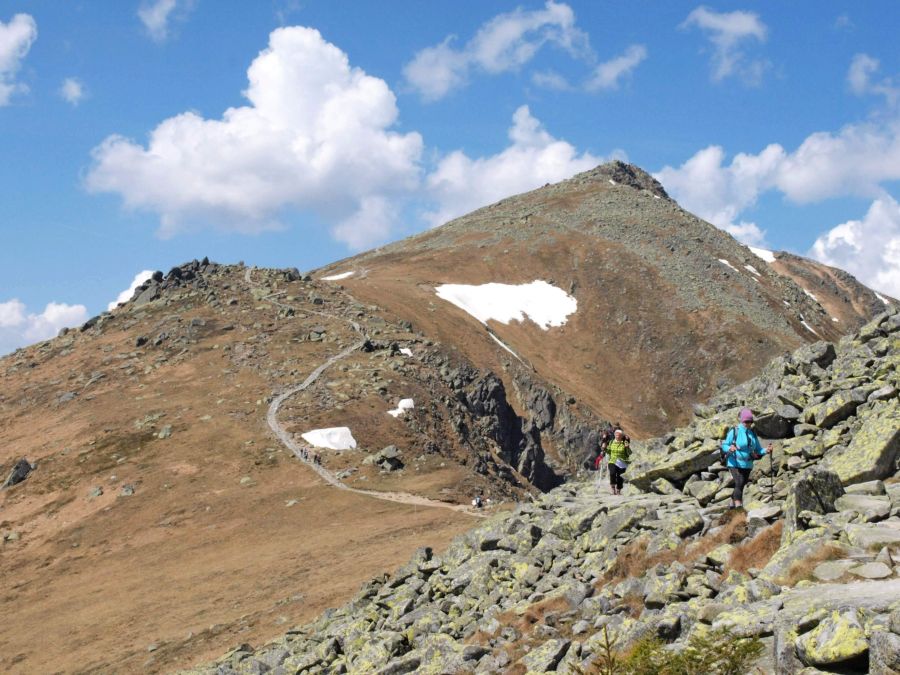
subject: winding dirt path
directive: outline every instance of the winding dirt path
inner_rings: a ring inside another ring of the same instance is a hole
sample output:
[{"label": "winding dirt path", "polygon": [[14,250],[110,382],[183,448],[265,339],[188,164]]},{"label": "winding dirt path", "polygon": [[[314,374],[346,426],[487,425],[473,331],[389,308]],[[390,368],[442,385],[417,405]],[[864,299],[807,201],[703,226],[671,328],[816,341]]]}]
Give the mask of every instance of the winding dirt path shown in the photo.
[{"label": "winding dirt path", "polygon": [[[447,503],[403,492],[385,492],[352,488],[343,483],[328,469],[307,459],[315,451],[312,447],[298,442],[279,422],[277,418],[280,407],[288,398],[307,389],[332,365],[362,348],[366,341],[361,327],[358,323],[347,318],[312,310],[301,310],[307,313],[343,320],[350,324],[354,331],[363,335],[363,339],[332,356],[312,371],[303,382],[289,388],[274,398],[267,411],[267,424],[278,439],[301,461],[313,470],[330,485],[338,489],[380,500],[425,507],[442,508],[459,512],[478,518],[486,518],[488,514],[474,511],[468,506]],[[283,308],[296,309],[288,305],[272,299],[282,293],[277,293],[264,296],[263,300]],[[253,267],[246,270],[244,279],[250,287],[255,287],[251,275]]]}]

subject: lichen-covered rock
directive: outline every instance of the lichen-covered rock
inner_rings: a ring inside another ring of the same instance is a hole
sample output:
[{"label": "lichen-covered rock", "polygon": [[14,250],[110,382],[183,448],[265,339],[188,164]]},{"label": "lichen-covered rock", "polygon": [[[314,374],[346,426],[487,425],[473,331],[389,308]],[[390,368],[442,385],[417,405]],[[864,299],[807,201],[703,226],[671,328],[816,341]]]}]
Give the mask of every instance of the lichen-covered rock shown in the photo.
[{"label": "lichen-covered rock", "polygon": [[810,407],[805,410],[804,417],[806,422],[827,430],[852,415],[861,404],[865,402],[867,396],[855,391],[839,391],[822,403]]},{"label": "lichen-covered rock", "polygon": [[870,512],[878,519],[886,518],[889,514],[892,507],[890,499],[885,496],[873,496],[857,494],[846,494],[835,500],[835,509],[838,511],[848,511],[859,514],[865,514]]},{"label": "lichen-covered rock", "polygon": [[798,637],[796,641],[797,652],[804,664],[814,666],[824,666],[845,662],[864,655],[869,648],[865,627],[856,609],[835,611],[811,631]]},{"label": "lichen-covered rock", "polygon": [[845,451],[827,455],[825,462],[825,466],[836,473],[844,485],[865,481],[886,478],[894,473],[900,446],[900,402],[896,400],[881,404],[879,408],[867,417]]},{"label": "lichen-covered rock", "polygon": [[900,635],[891,632],[881,631],[874,631],[869,640],[869,675],[894,675],[900,671]]},{"label": "lichen-covered rock", "polygon": [[839,476],[832,472],[819,469],[814,469],[806,472],[797,479],[790,490],[784,508],[785,515],[782,542],[789,543],[798,531],[802,530],[804,526],[800,515],[805,511],[823,514],[835,511],[835,502],[844,492]]},{"label": "lichen-covered rock", "polygon": [[673,513],[669,518],[665,519],[666,523],[666,530],[682,538],[700,532],[704,526],[704,520],[699,510],[695,508],[689,508],[685,510]]},{"label": "lichen-covered rock", "polygon": [[849,570],[850,574],[867,579],[882,579],[893,575],[893,570],[889,566],[882,562],[871,562],[854,567]]},{"label": "lichen-covered rock", "polygon": [[719,485],[718,481],[712,481],[698,480],[686,486],[685,491],[696,499],[701,506],[706,506],[715,496],[719,489]]},{"label": "lichen-covered rock", "polygon": [[570,641],[559,639],[549,639],[540,646],[534,649],[523,658],[522,662],[526,667],[529,672],[541,673],[554,670],[559,662],[565,655],[570,645]]},{"label": "lichen-covered rock", "polygon": [[881,525],[863,525],[851,524],[846,526],[846,536],[850,544],[869,550],[878,550],[885,546],[900,546],[900,527],[896,527],[889,524]]}]

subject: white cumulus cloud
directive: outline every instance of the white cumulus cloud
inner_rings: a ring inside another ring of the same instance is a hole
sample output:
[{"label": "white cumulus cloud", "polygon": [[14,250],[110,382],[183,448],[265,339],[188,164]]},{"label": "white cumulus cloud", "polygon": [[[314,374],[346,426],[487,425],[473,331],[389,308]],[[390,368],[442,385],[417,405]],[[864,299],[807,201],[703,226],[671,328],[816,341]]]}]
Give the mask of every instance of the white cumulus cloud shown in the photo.
[{"label": "white cumulus cloud", "polygon": [[886,196],[873,202],[863,219],[848,221],[836,226],[817,239],[809,252],[810,256],[824,263],[847,270],[871,288],[900,298],[900,206],[892,197]]},{"label": "white cumulus cloud", "polygon": [[628,47],[623,54],[598,65],[586,86],[588,91],[594,91],[617,88],[621,80],[626,77],[643,61],[647,58],[647,50],[645,46],[637,44]]},{"label": "white cumulus cloud", "polygon": [[87,308],[82,305],[70,305],[63,303],[49,302],[41,314],[27,313],[25,304],[16,299],[0,303],[0,355],[8,353],[20,347],[56,336],[60,329],[79,325],[88,319]]},{"label": "white cumulus cloud", "polygon": [[563,180],[578,172],[592,168],[604,160],[586,152],[579,154],[576,148],[567,142],[552,137],[531,114],[527,106],[520,106],[513,115],[513,124],[509,131],[510,145],[497,155],[472,159],[461,151],[455,151],[441,159],[436,168],[427,178],[427,193],[437,204],[437,208],[425,215],[430,225],[436,225],[505,197],[533,189],[546,183]]},{"label": "white cumulus cloud", "polygon": [[129,287],[121,292],[116,299],[110,302],[107,307],[107,311],[111,311],[117,307],[120,303],[124,303],[131,299],[134,293],[135,289],[149,279],[150,279],[153,274],[153,270],[144,270],[135,275],[135,276]]},{"label": "white cumulus cloud", "polygon": [[454,46],[455,37],[450,36],[437,45],[423,49],[403,68],[406,81],[427,101],[438,100],[467,82],[470,71],[475,70],[495,74],[518,69],[530,61],[545,44],[556,45],[578,58],[590,53],[588,36],[577,27],[573,10],[568,5],[548,0],[543,9],[530,11],[519,8],[509,13],[498,15],[481,26],[474,37],[460,48]]},{"label": "white cumulus cloud", "polygon": [[784,150],[778,144],[772,144],[757,155],[739,153],[728,166],[724,164],[725,152],[720,146],[711,146],[700,151],[678,168],[666,167],[654,175],[683,207],[728,232],[747,245],[762,245],[765,241],[765,234],[755,223],[737,220],[741,212],[755,204],[762,191],[770,187],[784,158]]},{"label": "white cumulus cloud", "polygon": [[59,89],[59,93],[62,98],[73,106],[77,106],[85,96],[84,85],[79,79],[70,77],[65,79]]},{"label": "white cumulus cloud", "polygon": [[896,103],[900,97],[900,84],[896,83],[893,78],[884,78],[878,81],[873,81],[873,77],[878,71],[880,67],[880,60],[863,53],[854,55],[848,70],[847,81],[852,92],[858,95],[877,95],[884,96],[889,105]]},{"label": "white cumulus cloud", "polygon": [[690,13],[680,27],[684,29],[696,27],[703,31],[713,46],[712,69],[712,80],[718,82],[732,75],[740,76],[747,84],[759,84],[768,65],[765,60],[748,58],[743,46],[749,42],[764,42],[767,38],[767,27],[756,13],[747,11],[717,12],[704,6],[699,6]]},{"label": "white cumulus cloud", "polygon": [[170,21],[179,14],[183,17],[192,8],[193,0],[145,0],[140,6],[137,12],[138,17],[144,26],[151,39],[157,42],[163,42],[168,38],[170,30]]},{"label": "white cumulus cloud", "polygon": [[349,65],[348,56],[309,27],[278,28],[269,35],[269,46],[254,59],[248,70],[249,85],[243,93],[250,105],[227,109],[220,119],[206,119],[190,111],[162,121],[151,133],[146,147],[122,136],[111,136],[93,150],[93,164],[85,180],[89,191],[119,193],[128,208],[152,210],[160,215],[160,236],[171,236],[184,230],[213,225],[226,230],[253,233],[278,226],[278,215],[285,211],[311,211],[329,222],[344,223],[337,235],[360,246],[366,237],[350,234],[353,221],[382,236],[388,214],[378,200],[414,189],[420,182],[421,135],[389,131],[399,116],[395,97],[385,82]]},{"label": "white cumulus cloud", "polygon": [[25,84],[17,82],[15,77],[21,66],[22,61],[26,56],[37,37],[37,25],[34,18],[27,14],[21,13],[13,16],[9,22],[5,23],[0,20],[0,106],[7,106],[15,93],[27,92],[28,88]]}]

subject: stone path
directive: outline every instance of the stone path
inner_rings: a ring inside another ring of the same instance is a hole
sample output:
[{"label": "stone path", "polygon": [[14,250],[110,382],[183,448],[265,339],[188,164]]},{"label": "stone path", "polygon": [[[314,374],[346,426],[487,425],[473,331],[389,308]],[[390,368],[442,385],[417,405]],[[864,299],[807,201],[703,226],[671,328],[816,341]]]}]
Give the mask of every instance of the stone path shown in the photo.
[{"label": "stone path", "polygon": [[[417,506],[448,509],[475,517],[484,518],[488,517],[487,513],[474,511],[467,505],[452,504],[402,492],[386,492],[353,488],[349,487],[336,477],[333,472],[318,464],[313,463],[309,458],[315,449],[305,444],[299,443],[279,422],[277,418],[280,407],[288,398],[307,389],[332,365],[362,348],[365,342],[364,338],[331,357],[312,371],[303,382],[289,388],[274,398],[267,411],[267,421],[268,425],[277,438],[301,461],[316,472],[322,479],[335,488],[381,500]],[[346,318],[312,310],[302,310],[306,312],[346,321],[358,333],[363,334],[361,326],[356,322]],[[262,300],[283,308],[296,309],[272,298],[278,294],[272,294]],[[244,278],[248,285],[254,286],[251,275],[253,268],[247,268]]]}]

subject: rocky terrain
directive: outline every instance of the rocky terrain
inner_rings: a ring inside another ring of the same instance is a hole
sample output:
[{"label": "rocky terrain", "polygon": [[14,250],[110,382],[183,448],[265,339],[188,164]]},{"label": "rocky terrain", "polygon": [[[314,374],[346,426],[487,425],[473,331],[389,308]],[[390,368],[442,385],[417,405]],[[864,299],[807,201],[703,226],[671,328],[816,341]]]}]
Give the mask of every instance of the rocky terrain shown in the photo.
[{"label": "rocky terrain", "polygon": [[[621,421],[633,435],[646,438],[688,421],[690,406],[756,374],[773,357],[819,339],[834,340],[860,327],[889,303],[842,271],[785,253],[758,252],[763,259],[729,235],[681,208],[650,175],[633,165],[613,161],[562,182],[504,200],[417,236],[329,265],[321,273],[336,276],[358,298],[386,308],[440,342],[457,346],[473,365],[497,373],[512,392],[522,374],[503,365],[514,360],[493,338],[497,338],[528,363],[528,377],[553,394],[559,409],[568,397],[602,417]],[[550,282],[577,300],[578,309],[563,326],[540,330],[533,321],[481,322],[436,296],[435,288],[441,284],[529,283],[537,280]],[[581,450],[575,441],[555,437],[549,426],[545,445],[550,458],[570,468]]]},{"label": "rocky terrain", "polygon": [[[818,342],[771,361],[761,375],[697,407],[691,424],[639,446],[624,496],[611,496],[605,486],[593,480],[574,481],[491,519],[454,540],[445,551],[422,548],[399,570],[369,580],[350,602],[258,649],[244,643],[218,662],[191,673],[592,673],[608,639],[621,651],[647,637],[662,639],[676,652],[692,637],[728,630],[729,640],[760,638],[765,648],[755,668],[764,673],[893,673],[900,667],[900,315],[894,308],[837,343]],[[756,463],[754,481],[745,495],[747,512],[726,510],[732,480],[718,460],[717,444],[745,404],[757,413],[759,436],[777,443],[773,457]]]},{"label": "rocky terrain", "polygon": [[[772,357],[823,337],[835,339],[894,304],[842,273],[781,252],[762,259],[714,227],[681,210],[646,173],[614,162],[565,182],[501,202],[438,229],[309,274],[195,260],[155,274],[127,302],[73,330],[0,359],[0,571],[6,583],[0,609],[14,620],[0,627],[0,669],[4,672],[166,672],[216,657],[238,642],[259,644],[350,599],[362,581],[404,562],[425,541],[436,552],[487,514],[517,512],[503,521],[515,543],[483,549],[498,560],[477,575],[530,584],[510,607],[533,596],[549,568],[559,581],[585,563],[557,564],[549,551],[535,565],[507,570],[504,554],[556,546],[545,522],[558,508],[593,511],[598,524],[614,513],[643,514],[640,521],[610,535],[617,545],[637,531],[663,533],[668,512],[698,510],[684,537],[706,537],[717,521],[729,479],[708,461],[709,440],[741,397],[754,400],[768,434],[784,439],[768,501],[785,501],[795,473],[853,449],[854,419],[897,396],[869,391],[856,373],[832,376],[832,353],[816,342],[808,362],[770,366],[765,381],[785,382],[782,393],[726,386],[758,373]],[[688,421],[691,405],[711,397],[687,432],[645,444],[632,488],[652,491],[616,500],[572,479],[603,428],[619,419],[634,438],[646,438]],[[441,283],[537,282],[573,307],[562,321],[528,315],[509,322],[481,321],[435,294]],[[458,600],[464,586],[447,580],[439,608],[461,632],[492,594]],[[476,569],[466,543],[456,543],[433,571]],[[595,584],[616,555],[598,544],[584,553],[599,570],[578,583]],[[342,646],[312,668],[350,666],[358,657]],[[503,661],[499,632],[477,647]],[[529,643],[522,635],[508,639],[522,644],[507,655],[516,664]],[[406,658],[418,635],[387,650]],[[476,493],[490,501],[486,512],[466,508]],[[876,335],[857,357],[862,363],[883,339]],[[828,384],[807,393],[800,385],[817,377]],[[819,404],[838,406],[838,412],[809,414]],[[262,660],[250,659],[240,667],[263,669]],[[438,558],[422,551],[424,570]]]}]

